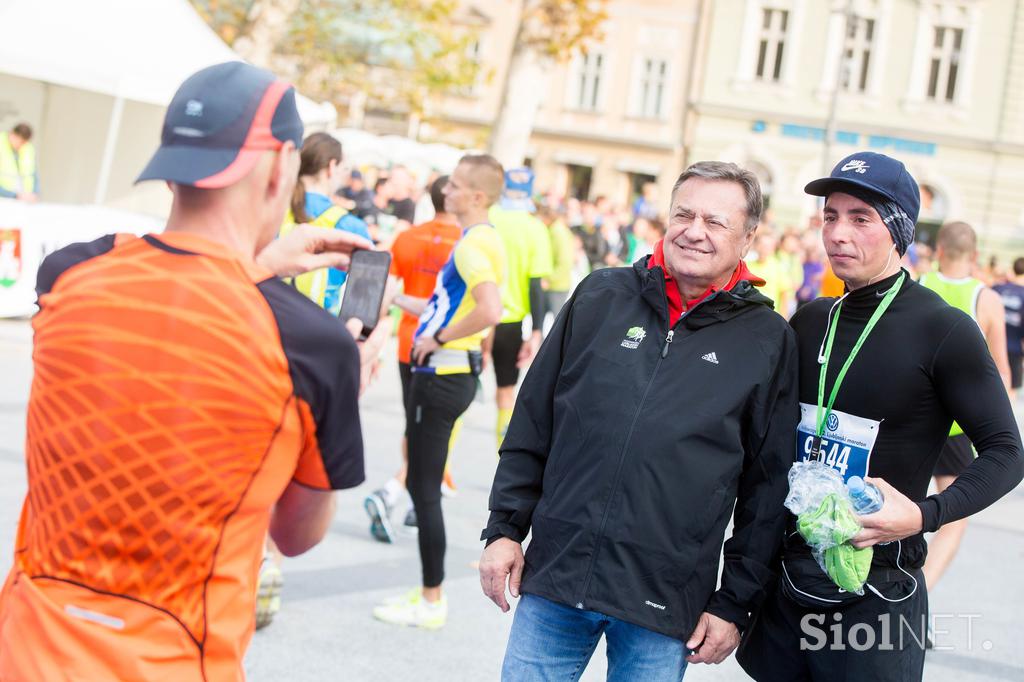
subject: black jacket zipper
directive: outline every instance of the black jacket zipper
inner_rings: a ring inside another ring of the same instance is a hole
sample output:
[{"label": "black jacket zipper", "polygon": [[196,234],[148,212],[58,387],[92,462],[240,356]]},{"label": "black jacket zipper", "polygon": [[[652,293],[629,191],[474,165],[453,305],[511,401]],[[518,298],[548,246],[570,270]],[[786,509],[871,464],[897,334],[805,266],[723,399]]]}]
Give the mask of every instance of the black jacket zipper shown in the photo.
[{"label": "black jacket zipper", "polygon": [[[670,346],[674,339],[675,329],[682,323],[684,319],[700,307],[715,298],[721,292],[716,291],[691,309],[682,313],[676,324],[671,327],[666,335],[658,360],[634,414],[622,449],[610,492],[595,541],[595,545],[580,594],[580,598],[576,601],[575,608],[584,609],[587,594],[600,549],[600,542],[604,535],[613,499],[618,488],[625,459],[635,426],[645,402],[650,389],[663,361],[667,356]],[[724,292],[729,294],[735,296],[730,292]]]},{"label": "black jacket zipper", "polygon": [[596,538],[594,548],[583,585],[580,598],[574,606],[578,609],[585,609],[584,604],[600,548],[600,542],[603,537],[610,513],[611,507],[619,484],[622,471],[628,449],[634,429],[651,387],[661,365],[666,356],[674,334],[674,330],[670,330],[666,335],[665,342],[653,371],[635,411],[621,451],[618,464]]}]

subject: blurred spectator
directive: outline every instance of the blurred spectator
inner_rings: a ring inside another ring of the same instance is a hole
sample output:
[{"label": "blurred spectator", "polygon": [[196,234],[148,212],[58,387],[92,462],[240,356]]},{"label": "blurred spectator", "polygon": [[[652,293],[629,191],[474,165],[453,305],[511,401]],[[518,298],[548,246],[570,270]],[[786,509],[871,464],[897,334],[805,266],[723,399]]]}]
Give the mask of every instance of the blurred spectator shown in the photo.
[{"label": "blurred spectator", "polygon": [[591,273],[591,266],[581,238],[577,233],[572,232],[573,256],[572,278],[574,287],[588,275]]},{"label": "blurred spectator", "polygon": [[665,235],[665,225],[656,217],[648,218],[638,217],[633,225],[633,248],[629,260],[633,262],[653,253],[654,245]]},{"label": "blurred spectator", "polygon": [[367,187],[361,171],[353,170],[350,175],[348,184],[340,190],[339,195],[352,202],[350,210],[355,216],[365,220],[367,216],[375,212],[374,201],[374,192]]},{"label": "blurred spectator", "polygon": [[380,245],[386,236],[394,233],[394,226],[397,219],[386,211],[390,198],[390,186],[386,175],[380,174],[374,184],[372,209],[366,214],[365,219],[368,224],[371,236],[374,242]]},{"label": "blurred spectator", "polygon": [[573,285],[572,277],[576,254],[573,236],[561,215],[554,209],[549,206],[541,206],[537,215],[548,227],[551,243],[552,268],[551,273],[544,281],[545,319],[548,312],[556,316],[564,304]]},{"label": "blurred spectator", "polygon": [[611,212],[610,200],[605,195],[600,195],[594,199],[593,205],[595,212],[595,227],[600,228],[603,224],[604,216]]},{"label": "blurred spectator", "polygon": [[802,267],[802,283],[796,294],[796,303],[798,308],[812,301],[820,296],[826,265],[826,256],[822,245],[819,240],[818,243],[804,246],[804,261]]},{"label": "blurred spectator", "polygon": [[420,195],[416,202],[415,211],[415,224],[423,224],[433,219],[436,213],[431,196],[433,186],[436,181],[441,175],[436,169],[432,169]]},{"label": "blurred spectator", "polygon": [[[306,223],[327,229],[341,229],[369,240],[370,236],[365,222],[342,208],[333,204],[330,197],[336,193],[342,177],[342,144],[328,133],[318,132],[309,136],[304,140],[300,157],[299,180],[295,185],[289,211],[281,231],[282,236],[291,231],[296,224]],[[341,288],[346,279],[346,271],[332,268],[311,271],[295,278],[294,285],[301,292],[326,310],[335,311],[339,310]]]},{"label": "blurred spectator", "polygon": [[577,230],[583,223],[582,204],[577,198],[570,198],[566,203],[566,222],[568,227],[572,230]]},{"label": "blurred spectator", "polygon": [[785,231],[778,249],[778,255],[788,269],[790,282],[795,288],[803,279],[802,265],[805,259],[805,252],[799,236],[795,228],[790,228]]},{"label": "blurred spectator", "polygon": [[931,246],[924,243],[918,242],[912,245],[915,251],[915,260],[912,271],[918,279],[925,274],[932,271],[934,267],[933,261],[934,257],[934,252]]},{"label": "blurred spectator", "polygon": [[404,166],[396,166],[391,169],[388,179],[388,202],[386,206],[386,212],[395,217],[398,221],[395,226],[395,231],[400,232],[409,228],[415,219],[416,204],[412,196],[415,179],[411,172]]},{"label": "blurred spectator", "polygon": [[26,123],[19,123],[5,135],[0,136],[0,197],[15,198],[23,201],[34,202],[37,198],[38,179],[35,148],[31,142],[32,128]]},{"label": "blurred spectator", "polygon": [[629,260],[630,246],[627,229],[615,211],[611,210],[604,215],[599,234],[606,246],[604,260],[605,265],[611,267],[621,266]]},{"label": "blurred spectator", "polygon": [[642,194],[635,201],[632,208],[632,216],[634,220],[638,218],[655,218],[659,214],[657,203],[657,187],[655,183],[651,182],[646,182],[642,188]]},{"label": "blurred spectator", "polygon": [[993,254],[987,262],[986,266],[982,268],[975,268],[974,276],[990,287],[999,279],[1000,268],[998,262],[998,258]]},{"label": "blurred spectator", "polygon": [[778,241],[774,231],[763,225],[758,228],[753,247],[756,257],[756,262],[751,265],[751,269],[767,283],[761,287],[761,293],[773,300],[775,311],[785,317],[789,316],[789,304],[791,300],[793,289],[788,268],[777,252]]},{"label": "blurred spectator", "polygon": [[580,238],[583,249],[591,269],[605,267],[605,259],[608,253],[608,244],[603,238],[599,230],[601,218],[595,204],[588,202],[582,202],[580,206],[580,224],[572,230]]},{"label": "blurred spectator", "polygon": [[1024,353],[1024,258],[1018,258],[1013,261],[1012,274],[1007,275],[1007,281],[998,284],[995,288],[1001,297],[1004,308],[1008,359],[1011,372],[1011,398],[1016,399],[1016,391],[1020,388],[1024,379],[1022,372]]}]

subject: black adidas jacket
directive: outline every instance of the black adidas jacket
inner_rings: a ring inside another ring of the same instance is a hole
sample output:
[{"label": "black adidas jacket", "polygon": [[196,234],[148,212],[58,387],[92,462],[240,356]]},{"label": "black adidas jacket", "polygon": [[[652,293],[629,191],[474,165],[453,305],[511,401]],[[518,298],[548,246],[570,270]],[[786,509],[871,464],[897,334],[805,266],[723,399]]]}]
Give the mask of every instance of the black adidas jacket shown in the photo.
[{"label": "black adidas jacket", "polygon": [[[795,429],[798,421],[796,341],[792,330],[748,281],[714,294],[685,314],[670,332],[664,274],[659,266],[648,270],[646,258],[630,268],[603,269],[588,276],[562,310],[523,383],[501,451],[489,503],[491,515],[482,540],[504,536],[521,542],[532,529],[521,590],[556,602],[599,612],[685,641],[705,609],[743,628],[773,577],[786,520],[784,504],[788,471],[795,458]],[[720,587],[715,590],[724,533],[735,504],[734,531],[724,549],[725,563]]]}]

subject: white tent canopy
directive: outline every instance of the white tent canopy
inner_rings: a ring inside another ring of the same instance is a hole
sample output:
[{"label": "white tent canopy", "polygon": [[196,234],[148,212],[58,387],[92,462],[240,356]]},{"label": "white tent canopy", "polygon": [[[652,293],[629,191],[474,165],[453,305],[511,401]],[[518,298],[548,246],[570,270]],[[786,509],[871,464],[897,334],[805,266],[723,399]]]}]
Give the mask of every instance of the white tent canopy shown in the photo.
[{"label": "white tent canopy", "polygon": [[361,130],[350,128],[341,128],[331,131],[332,135],[342,142],[345,160],[348,165],[357,168],[373,166],[383,168],[396,164],[404,165],[413,171],[419,181],[424,181],[431,170],[435,170],[445,174],[450,174],[466,151],[449,145],[441,144],[426,144],[404,137],[392,135],[380,136]]},{"label": "white tent canopy", "polygon": [[[109,95],[135,101],[166,106],[182,81],[195,71],[213,64],[241,59],[203,21],[186,0],[0,0],[0,26],[4,26],[4,37],[0,44],[0,71],[22,77]],[[317,127],[333,123],[335,114],[332,105],[319,105],[300,95],[300,110],[307,125]]]},{"label": "white tent canopy", "polygon": [[[240,59],[198,16],[187,0],[0,0],[0,23],[5,33],[0,45],[0,78],[0,103],[32,122],[43,142],[55,128],[75,125],[79,97],[53,97],[55,89],[67,88],[107,96],[108,115],[104,129],[79,130],[77,134],[103,138],[95,180],[95,201],[105,201],[111,172],[128,178],[141,167],[122,174],[111,168],[122,160],[119,147],[144,146],[147,157],[158,141],[159,123],[153,131],[153,118],[160,118],[178,86],[187,76],[205,66]],[[337,113],[330,104],[317,104],[300,95],[297,105],[308,130],[332,127]],[[40,152],[43,194],[61,187],[49,165],[65,161],[64,156]],[[23,104],[16,99],[24,92],[24,100],[36,102],[34,118],[31,104]],[[74,198],[50,196],[59,200],[82,200],[80,191]],[[7,128],[14,121],[2,118]],[[43,86],[37,93],[30,86]],[[68,147],[66,134],[63,151]]]}]

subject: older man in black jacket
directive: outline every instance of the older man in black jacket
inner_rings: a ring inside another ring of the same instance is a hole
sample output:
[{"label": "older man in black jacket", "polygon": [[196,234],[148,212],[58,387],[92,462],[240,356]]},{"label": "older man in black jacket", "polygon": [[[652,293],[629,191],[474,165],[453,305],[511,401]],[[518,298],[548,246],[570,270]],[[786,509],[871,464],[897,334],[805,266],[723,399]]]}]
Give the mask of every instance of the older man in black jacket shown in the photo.
[{"label": "older man in black jacket", "polygon": [[[763,284],[742,263],[761,215],[762,199],[756,176],[732,164],[703,161],[684,171],[673,189],[669,229],[652,255],[627,268],[604,269],[587,277],[561,312],[523,384],[503,447],[490,499],[491,518],[481,537],[488,542],[479,566],[484,592],[507,612],[506,581],[513,597],[524,595],[517,610],[502,672],[506,680],[577,679],[603,633],[608,641],[609,679],[680,680],[688,662],[720,663],[737,647],[740,633],[771,582],[785,523],[786,474],[795,457],[795,429],[798,421],[796,346],[793,332],[754,285]],[[724,550],[725,564],[717,591],[716,580],[726,525],[734,508],[734,531]],[[531,530],[532,536],[525,559],[520,545]]]}]

